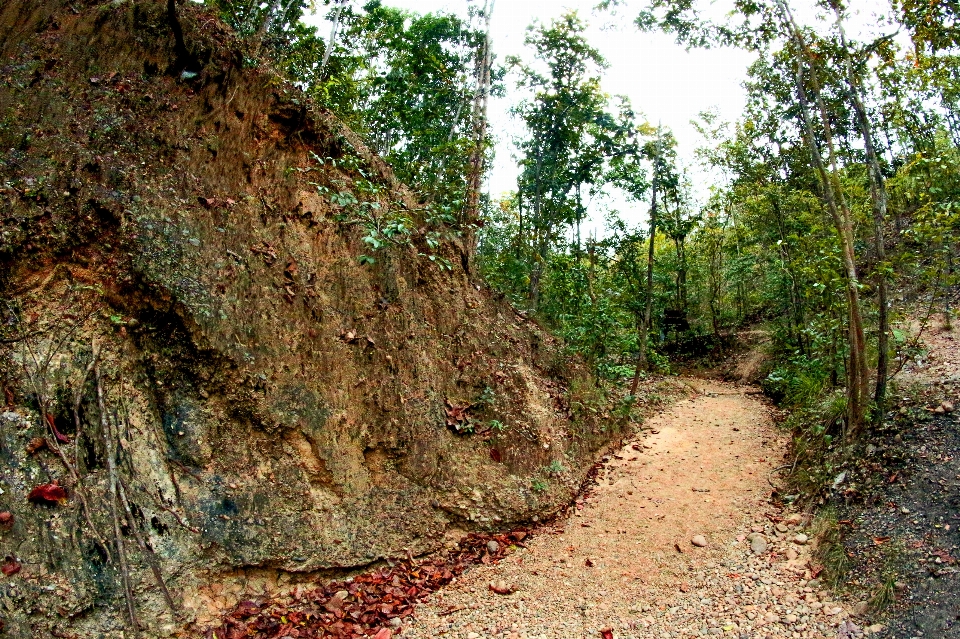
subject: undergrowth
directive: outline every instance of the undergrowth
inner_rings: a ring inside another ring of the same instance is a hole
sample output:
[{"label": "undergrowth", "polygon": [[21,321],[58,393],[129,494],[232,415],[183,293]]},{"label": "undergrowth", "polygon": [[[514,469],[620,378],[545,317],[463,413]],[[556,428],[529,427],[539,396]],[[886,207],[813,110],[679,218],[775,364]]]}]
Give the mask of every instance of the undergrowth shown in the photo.
[{"label": "undergrowth", "polygon": [[850,568],[850,559],[843,544],[842,533],[836,509],[829,506],[820,511],[814,520],[812,528],[813,535],[818,540],[814,557],[822,568],[819,577],[823,584],[833,590],[838,590],[844,583]]}]

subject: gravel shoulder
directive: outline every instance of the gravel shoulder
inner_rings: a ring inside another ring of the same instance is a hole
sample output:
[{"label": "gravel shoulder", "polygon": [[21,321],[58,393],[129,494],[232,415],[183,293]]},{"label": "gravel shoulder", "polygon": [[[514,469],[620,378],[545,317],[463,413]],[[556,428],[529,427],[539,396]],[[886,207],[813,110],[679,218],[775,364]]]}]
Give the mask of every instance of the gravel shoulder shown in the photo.
[{"label": "gravel shoulder", "polygon": [[813,571],[804,515],[783,513],[771,503],[769,478],[782,463],[790,440],[774,423],[774,410],[750,387],[692,378],[683,381],[696,392],[647,422],[645,431],[605,459],[596,484],[579,498],[571,516],[544,529],[495,564],[477,566],[428,599],[402,631],[402,637],[417,639],[434,637],[533,639],[609,638],[674,638],[706,636],[820,638],[857,635],[879,629],[861,621],[854,625],[847,610],[819,588]]}]

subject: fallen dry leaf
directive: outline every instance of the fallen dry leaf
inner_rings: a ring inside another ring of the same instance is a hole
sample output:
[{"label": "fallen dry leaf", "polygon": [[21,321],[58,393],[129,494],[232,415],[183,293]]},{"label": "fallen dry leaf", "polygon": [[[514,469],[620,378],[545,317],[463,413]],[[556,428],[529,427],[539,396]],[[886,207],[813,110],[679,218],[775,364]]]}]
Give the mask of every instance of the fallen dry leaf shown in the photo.
[{"label": "fallen dry leaf", "polygon": [[45,438],[41,437],[35,437],[30,440],[25,449],[27,453],[32,455],[46,447],[47,447],[47,442]]},{"label": "fallen dry leaf", "polygon": [[14,522],[14,516],[8,511],[0,512],[0,529],[6,530],[11,528]]},{"label": "fallen dry leaf", "polygon": [[611,628],[605,628],[600,631],[600,635],[602,639],[613,639],[614,637],[613,632]]},{"label": "fallen dry leaf", "polygon": [[393,633],[389,629],[383,628],[374,635],[373,639],[391,639]]},{"label": "fallen dry leaf", "polygon": [[30,502],[41,504],[58,504],[65,505],[67,501],[67,494],[64,488],[60,486],[56,480],[51,483],[39,485],[32,489],[28,496]]},{"label": "fallen dry leaf", "polygon": [[0,571],[7,577],[12,576],[20,572],[22,568],[21,564],[15,557],[7,555],[3,563],[0,567]]},{"label": "fallen dry leaf", "polygon": [[508,595],[513,593],[514,589],[506,584],[505,582],[499,581],[498,583],[489,583],[489,589],[495,593],[501,595]]},{"label": "fallen dry leaf", "polygon": [[[527,531],[519,530],[507,534],[491,535],[472,533],[461,541],[457,550],[447,556],[413,561],[411,556],[394,564],[354,577],[350,582],[335,581],[314,589],[303,589],[296,591],[291,601],[284,603],[270,600],[242,602],[221,618],[218,629],[208,628],[203,638],[239,639],[247,637],[281,637],[292,627],[298,628],[301,637],[323,637],[331,639],[357,639],[361,637],[393,637],[382,633],[398,619],[403,620],[412,616],[415,605],[429,594],[448,584],[471,565],[479,563],[497,563],[516,545],[527,536]],[[489,551],[489,541],[496,541],[499,549],[494,554]],[[286,625],[278,625],[278,619],[286,619]]]},{"label": "fallen dry leaf", "polygon": [[875,545],[880,545],[884,543],[885,543],[891,539],[891,537],[887,536],[882,536],[880,537],[875,537],[874,536],[873,541]]}]

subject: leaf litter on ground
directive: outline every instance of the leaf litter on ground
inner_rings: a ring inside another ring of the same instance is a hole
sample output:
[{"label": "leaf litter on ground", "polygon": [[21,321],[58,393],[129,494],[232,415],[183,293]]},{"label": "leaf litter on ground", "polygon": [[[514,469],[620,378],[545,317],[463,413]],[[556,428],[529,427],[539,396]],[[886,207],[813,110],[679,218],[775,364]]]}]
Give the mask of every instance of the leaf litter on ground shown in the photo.
[{"label": "leaf litter on ground", "polygon": [[[502,534],[492,535],[472,533],[463,539],[456,550],[445,556],[438,556],[416,561],[412,557],[349,579],[322,584],[312,589],[295,588],[285,599],[243,600],[221,619],[221,626],[208,628],[204,635],[205,639],[279,639],[283,637],[294,639],[332,638],[339,639],[358,639],[362,638],[387,639],[392,635],[390,628],[396,628],[412,615],[416,604],[460,575],[471,565],[497,563],[530,534],[527,530],[522,529]],[[492,553],[490,541],[496,541],[496,551]]]}]

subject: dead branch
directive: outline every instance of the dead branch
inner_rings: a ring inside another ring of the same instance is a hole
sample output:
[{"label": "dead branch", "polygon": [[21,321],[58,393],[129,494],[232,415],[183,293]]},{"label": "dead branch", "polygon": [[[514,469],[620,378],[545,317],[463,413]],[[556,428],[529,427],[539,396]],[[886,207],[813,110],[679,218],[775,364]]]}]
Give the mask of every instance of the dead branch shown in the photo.
[{"label": "dead branch", "polygon": [[23,334],[19,336],[6,338],[0,338],[0,344],[12,344],[27,340],[28,339],[41,333],[40,331],[31,331],[33,332]]}]

